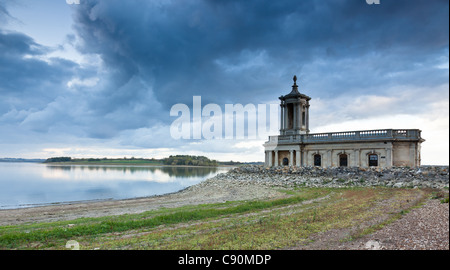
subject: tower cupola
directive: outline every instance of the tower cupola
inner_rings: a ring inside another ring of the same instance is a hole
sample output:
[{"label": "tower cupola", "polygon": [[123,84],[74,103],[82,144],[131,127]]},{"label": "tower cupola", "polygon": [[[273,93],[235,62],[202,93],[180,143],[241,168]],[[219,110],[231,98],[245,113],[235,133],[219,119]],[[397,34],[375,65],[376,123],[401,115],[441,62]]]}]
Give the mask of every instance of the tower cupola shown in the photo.
[{"label": "tower cupola", "polygon": [[297,80],[297,76],[293,76],[294,83],[292,89],[290,93],[284,96],[280,96],[279,98],[281,102],[280,106],[281,108],[281,113],[280,120],[281,125],[280,130],[280,135],[309,134],[309,103],[310,97],[300,93],[298,89]]}]

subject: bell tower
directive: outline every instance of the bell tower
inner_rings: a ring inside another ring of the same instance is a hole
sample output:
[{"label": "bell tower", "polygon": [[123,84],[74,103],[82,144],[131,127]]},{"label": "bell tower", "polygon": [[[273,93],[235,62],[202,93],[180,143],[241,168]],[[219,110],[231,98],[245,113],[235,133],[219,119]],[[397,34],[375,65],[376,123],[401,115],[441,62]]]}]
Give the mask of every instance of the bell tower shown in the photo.
[{"label": "bell tower", "polygon": [[296,76],[293,77],[294,83],[292,89],[290,93],[284,96],[280,96],[279,98],[281,102],[280,106],[281,108],[281,113],[280,120],[281,125],[280,130],[280,135],[309,134],[309,101],[311,98],[303,94],[298,91],[297,78]]}]

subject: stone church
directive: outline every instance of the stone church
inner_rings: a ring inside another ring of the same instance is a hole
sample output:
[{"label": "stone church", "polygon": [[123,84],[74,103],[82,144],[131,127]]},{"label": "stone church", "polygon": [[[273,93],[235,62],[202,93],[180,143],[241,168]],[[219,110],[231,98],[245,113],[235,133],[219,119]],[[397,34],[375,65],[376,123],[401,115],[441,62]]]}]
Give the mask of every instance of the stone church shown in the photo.
[{"label": "stone church", "polygon": [[279,97],[281,102],[280,131],[279,136],[269,136],[269,140],[264,144],[265,150],[265,166],[308,166],[331,167],[347,166],[352,167],[371,167],[388,168],[394,166],[404,166],[415,167],[420,166],[420,146],[425,140],[421,138],[421,129],[392,129],[349,131],[326,133],[310,133],[309,126],[309,106],[310,97],[299,92],[295,75],[291,93]]}]

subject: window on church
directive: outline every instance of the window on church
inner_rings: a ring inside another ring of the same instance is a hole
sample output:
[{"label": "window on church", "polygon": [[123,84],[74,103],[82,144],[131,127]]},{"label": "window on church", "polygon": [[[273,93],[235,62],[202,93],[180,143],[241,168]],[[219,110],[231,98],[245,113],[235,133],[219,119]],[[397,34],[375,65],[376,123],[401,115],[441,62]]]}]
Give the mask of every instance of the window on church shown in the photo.
[{"label": "window on church", "polygon": [[369,156],[368,154],[369,162],[369,166],[378,166],[378,155],[374,154],[370,154]]},{"label": "window on church", "polygon": [[294,113],[294,109],[293,104],[287,104],[287,128],[289,129],[293,129]]},{"label": "window on church", "polygon": [[321,166],[321,155],[319,154],[315,154],[314,157],[314,166]]},{"label": "window on church", "polygon": [[305,127],[306,123],[306,113],[304,110],[302,113],[302,125],[304,125]]},{"label": "window on church", "polygon": [[348,155],[346,154],[343,154],[339,155],[339,166],[343,167],[347,167],[348,165]]}]

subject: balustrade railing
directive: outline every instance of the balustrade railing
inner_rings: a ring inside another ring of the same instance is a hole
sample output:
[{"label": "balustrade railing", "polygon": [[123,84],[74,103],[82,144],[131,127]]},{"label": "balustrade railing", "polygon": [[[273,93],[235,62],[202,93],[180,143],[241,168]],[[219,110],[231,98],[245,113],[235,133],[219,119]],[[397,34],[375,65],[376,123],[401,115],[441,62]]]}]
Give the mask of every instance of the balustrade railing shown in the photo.
[{"label": "balustrade railing", "polygon": [[289,135],[269,136],[269,143],[307,143],[330,142],[334,142],[352,140],[358,141],[361,140],[365,141],[368,140],[375,140],[384,139],[388,140],[399,139],[421,140],[420,133],[421,131],[417,129],[405,129],[401,130],[385,129],[382,130],[376,130],[354,131],[339,132],[323,133],[309,134],[297,135]]}]

